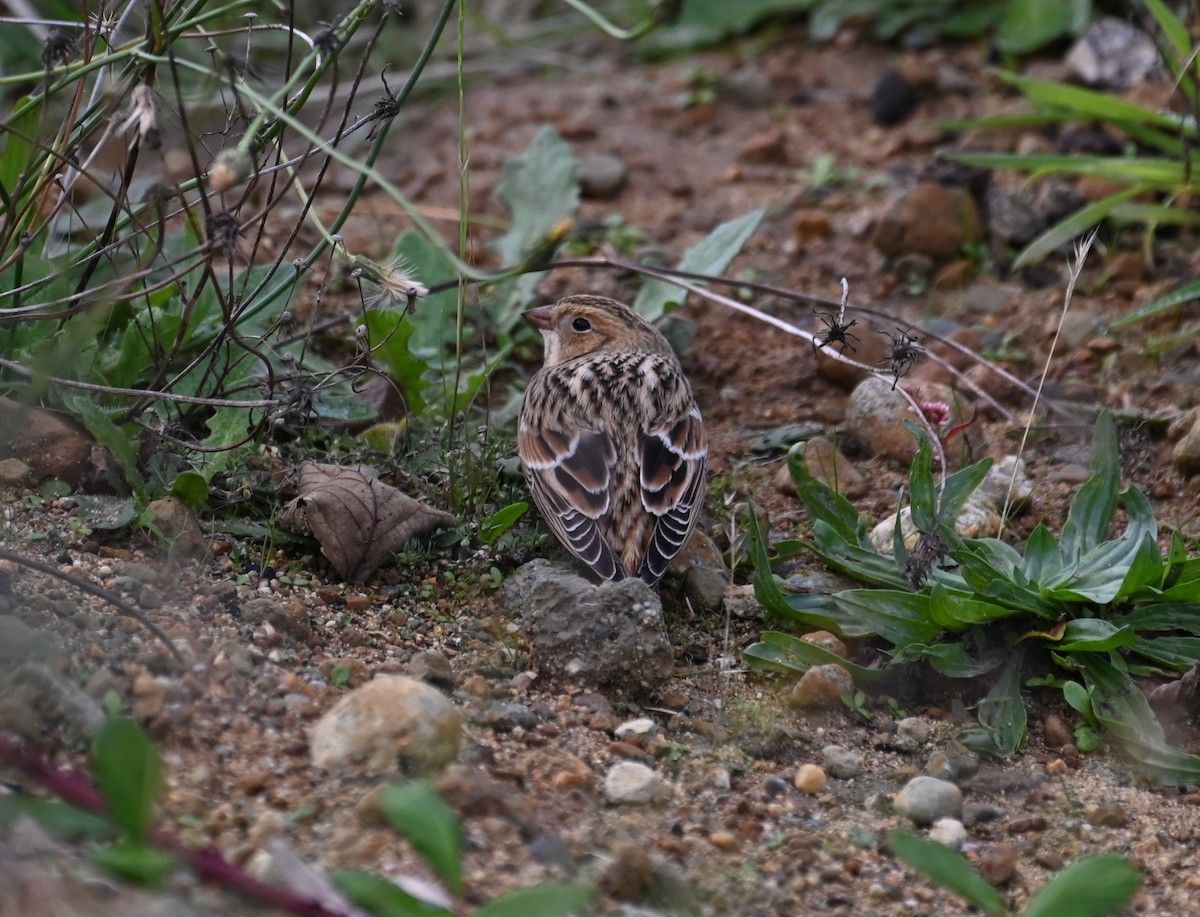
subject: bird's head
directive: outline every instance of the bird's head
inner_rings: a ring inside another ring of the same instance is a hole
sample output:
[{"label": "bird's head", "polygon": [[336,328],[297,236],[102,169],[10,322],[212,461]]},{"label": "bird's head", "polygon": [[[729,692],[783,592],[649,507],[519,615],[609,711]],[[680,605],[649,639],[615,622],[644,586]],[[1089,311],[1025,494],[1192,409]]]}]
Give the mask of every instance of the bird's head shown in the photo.
[{"label": "bird's head", "polygon": [[525,318],[542,332],[545,343],[545,366],[551,366],[599,353],[612,352],[634,352],[671,353],[670,345],[658,330],[630,307],[614,300],[594,295],[572,295],[554,304],[541,306],[523,313]]}]

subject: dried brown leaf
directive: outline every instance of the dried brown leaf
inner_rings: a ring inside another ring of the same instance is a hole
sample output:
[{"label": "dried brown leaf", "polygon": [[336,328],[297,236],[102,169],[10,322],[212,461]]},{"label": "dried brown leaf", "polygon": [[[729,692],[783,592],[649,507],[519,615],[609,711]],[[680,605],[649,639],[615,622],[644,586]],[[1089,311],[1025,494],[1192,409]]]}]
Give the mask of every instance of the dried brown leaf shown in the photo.
[{"label": "dried brown leaf", "polygon": [[412,538],[455,522],[451,514],[433,508],[378,480],[374,472],[364,466],[345,467],[322,463],[307,463],[300,468],[298,476],[298,495],[282,509],[279,520],[291,530],[315,537],[321,546],[322,552],[343,578],[353,582],[361,582]]}]

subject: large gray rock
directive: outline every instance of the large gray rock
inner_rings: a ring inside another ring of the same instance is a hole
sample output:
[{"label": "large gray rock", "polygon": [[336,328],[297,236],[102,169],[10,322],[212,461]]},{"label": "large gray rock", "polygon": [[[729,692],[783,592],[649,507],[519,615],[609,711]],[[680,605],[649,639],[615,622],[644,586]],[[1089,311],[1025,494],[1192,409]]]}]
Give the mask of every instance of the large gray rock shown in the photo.
[{"label": "large gray rock", "polygon": [[595,585],[559,565],[538,558],[518,570],[504,583],[504,594],[508,604],[521,617],[533,641],[533,663],[543,677],[553,682],[568,683],[603,691],[615,691],[634,698],[648,695],[670,678],[673,668],[673,654],[665,632],[661,602],[655,592],[638,578]]}]

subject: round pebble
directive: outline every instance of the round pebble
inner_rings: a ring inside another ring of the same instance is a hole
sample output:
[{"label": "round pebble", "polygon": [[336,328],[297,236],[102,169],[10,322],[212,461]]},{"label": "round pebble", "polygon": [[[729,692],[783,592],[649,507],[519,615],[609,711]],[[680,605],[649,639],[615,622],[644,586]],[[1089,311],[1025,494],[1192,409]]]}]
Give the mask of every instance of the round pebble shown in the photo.
[{"label": "round pebble", "polygon": [[603,790],[606,801],[613,805],[642,805],[653,801],[663,786],[663,781],[651,768],[638,762],[622,761],[612,766],[604,777]]},{"label": "round pebble", "polygon": [[849,779],[858,775],[861,770],[861,758],[857,753],[838,745],[830,745],[823,748],[821,753],[826,771],[832,776],[839,779]]},{"label": "round pebble", "polygon": [[836,709],[841,703],[841,696],[853,690],[853,678],[847,670],[836,664],[827,664],[813,667],[805,671],[790,693],[789,702],[794,706],[804,709]]},{"label": "round pebble", "polygon": [[967,832],[962,822],[954,818],[944,817],[935,821],[929,830],[928,838],[955,850],[960,849],[967,839]]},{"label": "round pebble", "polygon": [[944,817],[961,818],[962,810],[962,794],[960,789],[952,783],[933,777],[923,775],[912,778],[893,799],[897,811],[906,816],[916,825],[929,825]]},{"label": "round pebble", "polygon": [[795,787],[802,792],[812,795],[819,793],[824,790],[827,784],[827,778],[824,770],[816,764],[802,764],[797,770],[794,780]]}]

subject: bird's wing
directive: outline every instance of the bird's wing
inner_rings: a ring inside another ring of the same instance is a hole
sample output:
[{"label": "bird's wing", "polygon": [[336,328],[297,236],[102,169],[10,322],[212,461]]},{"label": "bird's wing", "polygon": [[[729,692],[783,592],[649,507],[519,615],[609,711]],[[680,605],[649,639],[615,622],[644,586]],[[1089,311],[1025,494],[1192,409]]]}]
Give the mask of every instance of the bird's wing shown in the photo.
[{"label": "bird's wing", "polygon": [[609,510],[614,468],[617,462],[617,452],[612,439],[598,418],[593,418],[587,429],[567,416],[560,405],[529,416],[522,416],[518,437],[518,450],[524,464],[526,477],[541,513],[561,541],[605,580],[623,579],[627,574],[617,555],[604,537],[598,521]]},{"label": "bird's wing", "polygon": [[640,480],[642,505],[655,519],[647,544],[639,576],[653,586],[661,579],[671,561],[683,546],[699,518],[703,503],[707,449],[707,439],[699,410],[693,406],[685,415],[661,420],[642,433],[640,441]]}]

